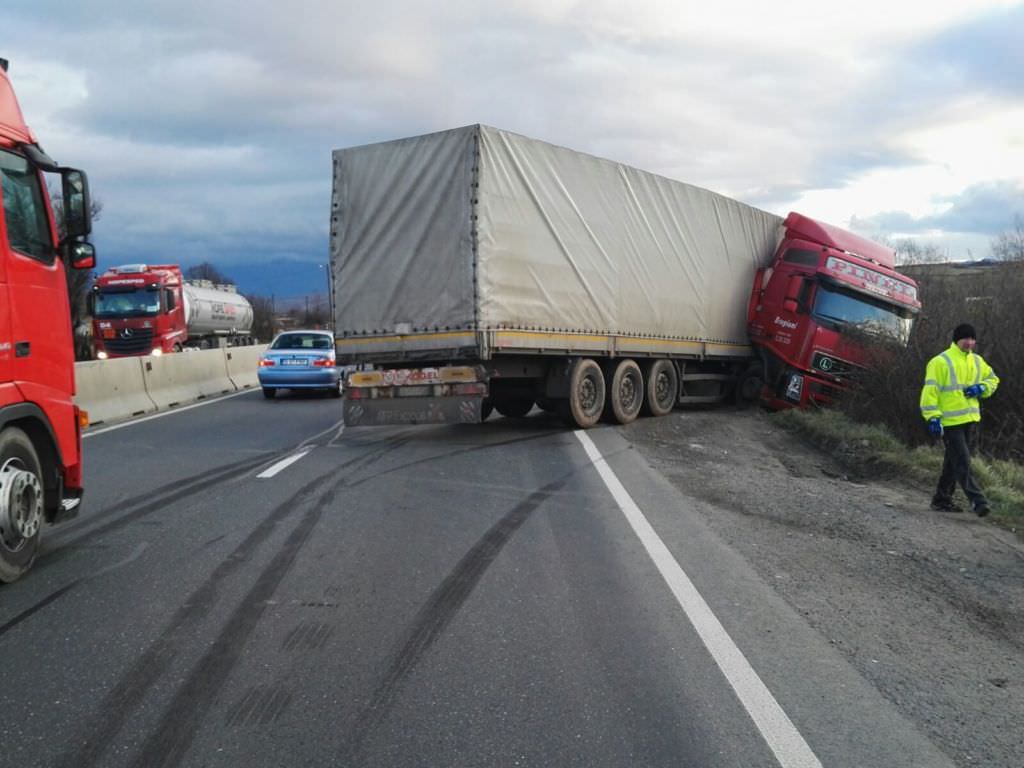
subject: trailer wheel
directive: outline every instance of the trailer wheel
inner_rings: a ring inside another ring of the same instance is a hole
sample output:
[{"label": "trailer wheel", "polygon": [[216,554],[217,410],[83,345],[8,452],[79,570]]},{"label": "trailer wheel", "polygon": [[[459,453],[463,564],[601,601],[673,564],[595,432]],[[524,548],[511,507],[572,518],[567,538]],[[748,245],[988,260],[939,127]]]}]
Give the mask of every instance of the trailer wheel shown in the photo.
[{"label": "trailer wheel", "polygon": [[507,418],[523,418],[532,410],[534,403],[533,399],[520,397],[518,398],[503,398],[494,400],[494,409],[501,415]]},{"label": "trailer wheel", "polygon": [[484,398],[481,404],[481,417],[480,419],[481,423],[487,420],[493,412],[494,408],[492,401],[488,398]]},{"label": "trailer wheel", "polygon": [[645,368],[643,414],[650,416],[663,416],[668,414],[674,407],[678,394],[678,374],[675,366],[670,360],[660,359],[653,361]]},{"label": "trailer wheel", "polygon": [[41,466],[35,448],[26,434],[18,428],[10,427],[0,432],[0,582],[12,582],[28,571],[35,559],[39,548],[44,514],[44,496]]},{"label": "trailer wheel", "polygon": [[563,420],[571,427],[586,429],[596,425],[604,410],[605,398],[605,380],[600,367],[593,359],[582,358],[575,361],[570,378],[569,398],[563,402],[561,409]]},{"label": "trailer wheel", "polygon": [[639,366],[631,359],[625,359],[618,362],[611,371],[611,375],[606,383],[605,417],[620,424],[627,424],[635,420],[640,412],[644,397],[644,388],[643,379]]}]

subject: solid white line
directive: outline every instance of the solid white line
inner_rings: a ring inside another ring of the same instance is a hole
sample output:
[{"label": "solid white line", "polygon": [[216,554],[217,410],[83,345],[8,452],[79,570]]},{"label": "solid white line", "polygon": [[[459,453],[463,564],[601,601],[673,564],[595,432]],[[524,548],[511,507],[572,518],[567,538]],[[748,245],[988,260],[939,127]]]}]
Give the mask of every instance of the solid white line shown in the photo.
[{"label": "solid white line", "polygon": [[182,407],[176,407],[170,410],[139,418],[123,423],[90,431],[82,435],[83,439],[108,432],[136,425],[141,423],[190,410],[196,408],[216,403],[224,400],[258,391],[257,389],[248,389],[212,399],[208,399],[194,404]]},{"label": "solid white line", "polygon": [[262,479],[271,478],[289,466],[298,461],[310,452],[313,449],[308,449],[288,457],[276,463],[255,477]]},{"label": "solid white line", "polygon": [[613,497],[681,606],[699,636],[783,768],[821,768],[821,763],[773,696],[713,613],[708,605],[616,476],[587,434],[581,430],[575,433]]}]

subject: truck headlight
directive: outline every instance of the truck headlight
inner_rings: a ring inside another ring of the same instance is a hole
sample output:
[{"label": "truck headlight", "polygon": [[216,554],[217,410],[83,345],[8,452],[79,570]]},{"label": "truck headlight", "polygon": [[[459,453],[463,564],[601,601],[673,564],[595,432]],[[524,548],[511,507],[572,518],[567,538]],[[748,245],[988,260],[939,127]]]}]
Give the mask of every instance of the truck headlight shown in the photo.
[{"label": "truck headlight", "polygon": [[790,375],[785,394],[786,399],[797,403],[801,402],[804,377],[798,373],[794,373]]},{"label": "truck headlight", "polygon": [[161,356],[163,354],[163,350],[160,348],[154,348],[151,353],[152,356],[157,357]]},{"label": "truck headlight", "polygon": [[100,360],[104,360],[108,358],[108,353],[105,351],[98,351],[96,357]]}]

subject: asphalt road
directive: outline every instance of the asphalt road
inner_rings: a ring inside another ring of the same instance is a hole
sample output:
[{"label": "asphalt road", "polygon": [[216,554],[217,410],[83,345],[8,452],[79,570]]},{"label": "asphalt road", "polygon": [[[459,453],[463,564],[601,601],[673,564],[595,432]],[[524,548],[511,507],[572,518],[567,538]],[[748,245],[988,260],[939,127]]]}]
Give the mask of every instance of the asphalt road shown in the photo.
[{"label": "asphalt road", "polygon": [[264,399],[249,393],[88,435],[85,441],[88,494],[76,521],[47,531],[44,551],[29,577],[0,589],[0,764],[16,766],[774,766],[944,766],[950,763],[687,506],[688,502],[612,428],[594,429],[583,438],[538,413],[519,422],[496,418],[480,426],[342,430],[338,400],[315,397]]}]

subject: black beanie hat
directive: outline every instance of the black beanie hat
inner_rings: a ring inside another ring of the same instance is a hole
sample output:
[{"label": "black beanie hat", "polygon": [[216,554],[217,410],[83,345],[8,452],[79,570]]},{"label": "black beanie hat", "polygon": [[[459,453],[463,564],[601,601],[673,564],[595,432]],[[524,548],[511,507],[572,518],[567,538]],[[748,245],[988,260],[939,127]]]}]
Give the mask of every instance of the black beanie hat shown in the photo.
[{"label": "black beanie hat", "polygon": [[953,341],[956,342],[966,338],[975,339],[977,338],[974,327],[969,324],[965,323],[957,326],[953,332]]}]

